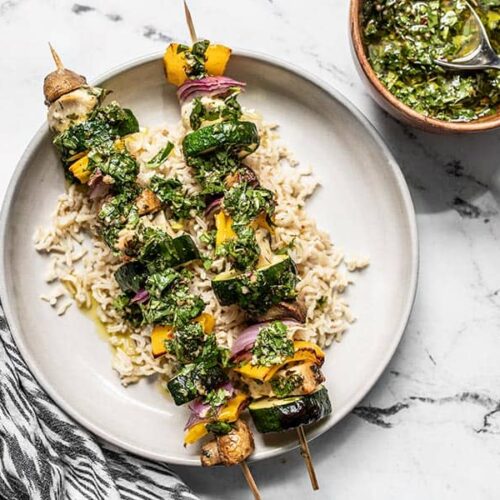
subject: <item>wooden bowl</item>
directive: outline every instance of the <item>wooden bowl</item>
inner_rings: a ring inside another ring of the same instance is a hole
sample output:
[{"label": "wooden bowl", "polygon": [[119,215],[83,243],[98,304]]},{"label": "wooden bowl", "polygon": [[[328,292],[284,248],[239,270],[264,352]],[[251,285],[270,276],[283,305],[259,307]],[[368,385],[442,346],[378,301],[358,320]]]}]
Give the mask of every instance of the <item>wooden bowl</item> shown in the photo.
[{"label": "wooden bowl", "polygon": [[470,133],[494,129],[500,126],[500,109],[494,114],[467,122],[450,122],[425,116],[421,114],[404,104],[397,98],[381,83],[367,58],[363,41],[361,21],[361,11],[363,0],[350,0],[350,33],[351,47],[359,74],[367,86],[371,95],[380,106],[397,119],[403,122],[429,132],[440,133]]}]

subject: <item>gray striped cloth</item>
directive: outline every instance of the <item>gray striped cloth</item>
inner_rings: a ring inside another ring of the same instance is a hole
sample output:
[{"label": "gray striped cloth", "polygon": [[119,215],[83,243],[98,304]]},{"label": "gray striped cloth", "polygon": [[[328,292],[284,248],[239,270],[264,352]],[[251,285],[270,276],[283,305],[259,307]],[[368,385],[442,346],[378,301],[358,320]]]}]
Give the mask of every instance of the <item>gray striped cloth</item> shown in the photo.
[{"label": "gray striped cloth", "polygon": [[161,500],[165,499],[186,500],[198,499],[187,486],[164,464],[148,461],[126,453],[102,441],[83,429],[60,410],[37,383],[21,357],[14,342],[0,305],[0,498],[8,500]]}]

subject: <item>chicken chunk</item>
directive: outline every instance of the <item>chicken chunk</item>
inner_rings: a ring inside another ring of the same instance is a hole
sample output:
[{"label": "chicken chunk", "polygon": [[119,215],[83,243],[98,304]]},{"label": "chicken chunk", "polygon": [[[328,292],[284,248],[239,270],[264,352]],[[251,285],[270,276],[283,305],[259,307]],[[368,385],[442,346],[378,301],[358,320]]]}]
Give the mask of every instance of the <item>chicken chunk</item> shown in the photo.
[{"label": "chicken chunk", "polygon": [[102,93],[102,89],[96,89],[89,87],[82,87],[74,90],[61,96],[56,100],[50,104],[48,111],[48,120],[50,128],[57,133],[62,132],[74,124],[79,123],[85,120],[95,108],[98,104]]},{"label": "chicken chunk", "polygon": [[316,363],[310,362],[304,362],[294,366],[280,370],[276,375],[276,377],[281,377],[285,380],[296,380],[298,385],[287,395],[304,395],[312,393],[319,385],[325,381],[325,378],[320,368]]},{"label": "chicken chunk", "polygon": [[154,192],[148,189],[144,189],[135,200],[136,205],[140,216],[158,211],[161,207],[161,202]]},{"label": "chicken chunk", "polygon": [[254,451],[254,442],[252,433],[248,425],[243,420],[238,420],[234,423],[234,427],[228,434],[217,436],[216,439],[209,442],[202,447],[201,458],[201,462],[203,466],[207,467],[220,464],[227,466],[231,466],[242,462],[248,458]]},{"label": "chicken chunk", "polygon": [[216,439],[203,445],[200,457],[202,466],[207,467],[213,466],[221,463],[221,458],[219,452],[217,440]]}]

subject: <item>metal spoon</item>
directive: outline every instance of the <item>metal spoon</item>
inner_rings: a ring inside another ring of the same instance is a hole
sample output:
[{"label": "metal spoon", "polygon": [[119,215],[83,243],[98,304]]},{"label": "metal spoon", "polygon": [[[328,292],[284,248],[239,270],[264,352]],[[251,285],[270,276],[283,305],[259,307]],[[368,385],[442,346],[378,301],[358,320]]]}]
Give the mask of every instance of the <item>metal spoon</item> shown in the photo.
[{"label": "metal spoon", "polygon": [[472,14],[479,28],[479,36],[480,40],[478,46],[471,52],[465,56],[449,61],[436,58],[435,63],[444,68],[454,70],[471,70],[494,69],[500,69],[500,58],[491,45],[486,29],[476,11],[467,0],[466,3]]}]

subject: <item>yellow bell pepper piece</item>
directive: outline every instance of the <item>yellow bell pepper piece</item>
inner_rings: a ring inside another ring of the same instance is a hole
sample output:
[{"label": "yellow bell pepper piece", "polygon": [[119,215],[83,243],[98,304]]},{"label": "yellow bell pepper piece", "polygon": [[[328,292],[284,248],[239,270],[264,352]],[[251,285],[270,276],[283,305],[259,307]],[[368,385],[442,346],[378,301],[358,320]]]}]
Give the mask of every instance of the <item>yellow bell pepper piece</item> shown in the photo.
[{"label": "yellow bell pepper piece", "polygon": [[250,362],[234,369],[237,372],[246,377],[266,382],[272,379],[276,373],[286,365],[294,362],[307,361],[322,365],[324,361],[324,353],[315,343],[304,341],[294,341],[294,355],[286,358],[283,363],[271,366],[252,365]]},{"label": "yellow bell pepper piece", "polygon": [[83,184],[87,183],[91,176],[91,172],[88,167],[89,160],[87,154],[73,163],[69,168],[72,174]]},{"label": "yellow bell pepper piece", "polygon": [[171,43],[167,48],[163,58],[166,75],[169,82],[177,86],[181,86],[187,78],[185,71],[186,60],[185,59],[185,53],[183,52],[178,53],[178,48],[179,44],[175,43]]},{"label": "yellow bell pepper piece", "polygon": [[67,162],[73,162],[81,158],[87,154],[87,151],[83,151],[78,153],[77,153],[73,155],[67,159]]},{"label": "yellow bell pepper piece", "polygon": [[117,151],[124,151],[126,148],[126,144],[124,140],[120,138],[121,139],[117,139],[114,143],[114,149]]},{"label": "yellow bell pepper piece", "polygon": [[257,365],[252,365],[251,363],[247,363],[239,367],[234,368],[234,372],[235,371],[246,377],[262,381],[270,380],[279,369],[282,365],[265,366]]},{"label": "yellow bell pepper piece", "polygon": [[165,341],[173,338],[173,330],[172,326],[160,326],[158,325],[153,328],[151,335],[151,339],[152,353],[155,358],[165,354],[167,351],[165,345]]},{"label": "yellow bell pepper piece", "polygon": [[265,213],[261,213],[251,224],[254,229],[260,227],[267,230],[270,234],[274,235],[274,227],[270,226],[267,220],[267,217]]},{"label": "yellow bell pepper piece", "polygon": [[177,231],[183,229],[183,224],[177,221],[169,221],[171,226],[173,230]]},{"label": "yellow bell pepper piece", "polygon": [[[179,43],[172,43],[167,48],[163,58],[166,75],[169,82],[179,87],[188,79],[186,72],[186,52],[182,51],[178,52]],[[205,64],[205,69],[208,75],[215,76],[223,75],[231,54],[231,49],[221,45],[210,45],[205,54],[206,59]]]},{"label": "yellow bell pepper piece", "polygon": [[242,393],[240,393],[228,401],[226,405],[219,411],[217,418],[218,421],[232,422],[236,421],[239,417],[242,408],[244,404],[248,399],[248,396]]},{"label": "yellow bell pepper piece", "polygon": [[232,228],[232,217],[228,216],[221,210],[215,217],[216,231],[216,246],[218,247],[227,241],[236,238],[236,234]]},{"label": "yellow bell pepper piece", "polygon": [[[163,326],[156,325],[153,329],[151,336],[152,353],[155,358],[165,354],[167,351],[165,345],[165,341],[173,338],[173,327],[169,325]],[[192,321],[198,322],[202,327],[205,334],[209,334],[212,333],[215,327],[215,319],[210,313],[202,313]]]},{"label": "yellow bell pepper piece", "polygon": [[189,428],[185,434],[184,439],[184,446],[194,443],[208,434],[206,427],[206,421],[204,421],[196,424]]},{"label": "yellow bell pepper piece", "polygon": [[221,45],[209,45],[205,54],[206,57],[205,68],[208,74],[212,76],[220,76],[224,74],[227,64],[231,55],[231,49],[225,46]]},{"label": "yellow bell pepper piece", "polygon": [[212,333],[215,327],[215,319],[211,314],[207,313],[203,313],[194,319],[194,321],[199,323],[202,327],[205,334],[209,334]]},{"label": "yellow bell pepper piece", "polygon": [[294,341],[294,347],[296,355],[301,353],[305,356],[309,356],[313,362],[322,365],[325,358],[325,354],[323,350],[316,344],[312,342],[304,341]]}]

